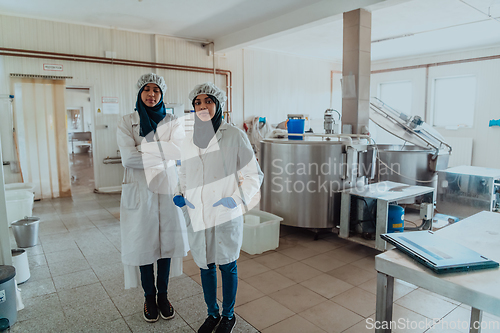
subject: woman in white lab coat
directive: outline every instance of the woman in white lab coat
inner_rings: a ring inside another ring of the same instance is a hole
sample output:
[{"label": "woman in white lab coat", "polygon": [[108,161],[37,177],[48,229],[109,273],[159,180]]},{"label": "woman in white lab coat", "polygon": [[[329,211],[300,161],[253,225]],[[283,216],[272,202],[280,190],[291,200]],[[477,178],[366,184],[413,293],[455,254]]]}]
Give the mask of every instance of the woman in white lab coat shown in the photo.
[{"label": "woman in white lab coat", "polygon": [[[198,331],[199,333],[212,332],[217,325],[217,333],[230,332],[235,324],[234,307],[237,288],[237,261],[242,244],[243,214],[249,207],[252,198],[258,193],[263,177],[250,143],[245,133],[239,129],[222,121],[222,109],[226,100],[225,93],[212,83],[207,83],[196,86],[189,96],[195,109],[195,122],[193,134],[187,137],[182,146],[182,157],[180,177],[181,181],[181,194],[173,198],[178,207],[187,206],[188,215],[188,236],[193,259],[200,268],[203,291],[208,310],[208,317]],[[223,292],[222,317],[219,311],[216,294],[217,285],[216,274],[216,264],[221,271]]]},{"label": "woman in white lab coat", "polygon": [[[125,170],[123,181],[120,211],[121,241],[121,252],[125,275],[125,288],[136,287],[139,283],[139,276],[145,294],[144,319],[149,322],[157,321],[160,315],[165,319],[173,318],[175,312],[167,297],[167,292],[171,258],[181,258],[187,255],[188,245],[185,219],[179,209],[172,204],[172,197],[179,184],[174,161],[180,159],[180,145],[185,136],[183,127],[177,117],[166,113],[163,98],[166,88],[164,78],[153,73],[142,75],[137,84],[138,92],[135,112],[124,116],[118,123],[117,140]],[[155,285],[153,263],[157,263],[157,276]]]}]

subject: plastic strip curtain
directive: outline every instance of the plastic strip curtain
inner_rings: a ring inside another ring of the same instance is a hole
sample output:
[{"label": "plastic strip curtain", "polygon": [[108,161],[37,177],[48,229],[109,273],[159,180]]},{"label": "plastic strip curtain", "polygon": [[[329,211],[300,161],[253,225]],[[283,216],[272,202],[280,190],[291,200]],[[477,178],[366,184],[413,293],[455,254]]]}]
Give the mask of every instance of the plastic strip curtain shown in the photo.
[{"label": "plastic strip curtain", "polygon": [[14,84],[15,97],[14,101],[15,125],[21,171],[25,182],[31,182],[35,184],[35,199],[41,199],[71,196],[71,191],[69,165],[69,157],[67,141],[66,117],[64,97],[65,93],[65,80],[60,80],[21,79]]}]

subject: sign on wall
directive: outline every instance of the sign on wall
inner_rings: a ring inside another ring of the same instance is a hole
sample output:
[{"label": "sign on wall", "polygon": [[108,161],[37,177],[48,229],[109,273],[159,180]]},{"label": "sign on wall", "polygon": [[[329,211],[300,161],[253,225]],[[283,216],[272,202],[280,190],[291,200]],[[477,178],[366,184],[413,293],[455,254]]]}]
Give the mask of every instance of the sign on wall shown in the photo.
[{"label": "sign on wall", "polygon": [[102,97],[102,103],[103,107],[102,108],[103,114],[119,114],[119,107],[118,98],[116,97]]},{"label": "sign on wall", "polygon": [[63,65],[55,64],[43,64],[43,70],[48,71],[63,71]]}]

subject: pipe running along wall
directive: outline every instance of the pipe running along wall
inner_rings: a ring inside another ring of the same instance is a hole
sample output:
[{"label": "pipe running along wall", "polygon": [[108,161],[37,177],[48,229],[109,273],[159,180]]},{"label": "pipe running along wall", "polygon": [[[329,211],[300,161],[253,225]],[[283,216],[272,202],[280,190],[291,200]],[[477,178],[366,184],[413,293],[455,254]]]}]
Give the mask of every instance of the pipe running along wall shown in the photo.
[{"label": "pipe running along wall", "polygon": [[[434,67],[450,65],[466,63],[484,61],[500,59],[500,55],[491,55],[493,56],[476,57],[457,60],[446,61],[431,63],[416,65],[391,68],[376,70],[372,70],[369,74],[376,74],[392,72],[408,70],[421,69],[425,69],[426,71],[425,101],[425,119],[428,120],[428,108],[427,104],[429,68]],[[333,74],[342,74],[342,72],[333,70],[331,72],[331,99],[333,92]]]},{"label": "pipe running along wall", "polygon": [[191,66],[170,64],[121,59],[90,56],[71,54],[41,51],[18,49],[0,47],[0,55],[6,56],[21,57],[44,59],[60,60],[78,62],[83,62],[125,66],[140,67],[164,69],[212,74],[217,74],[224,75],[226,80],[226,95],[228,96],[227,111],[228,116],[227,121],[229,122],[231,118],[232,108],[232,74],[230,70],[217,69],[213,68]]}]

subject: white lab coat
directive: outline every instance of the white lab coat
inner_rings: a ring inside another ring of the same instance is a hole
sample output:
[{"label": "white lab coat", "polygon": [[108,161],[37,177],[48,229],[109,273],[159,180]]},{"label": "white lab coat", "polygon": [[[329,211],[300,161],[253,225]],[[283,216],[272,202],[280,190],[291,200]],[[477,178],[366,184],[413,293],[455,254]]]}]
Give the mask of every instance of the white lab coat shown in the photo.
[{"label": "white lab coat", "polygon": [[[182,159],[180,171],[181,189],[182,193],[188,201],[194,205],[194,210],[185,205],[189,215],[187,219],[189,243],[193,259],[199,267],[206,269],[208,264],[213,263],[223,265],[238,259],[242,243],[243,229],[243,214],[247,209],[251,209],[250,202],[259,191],[263,178],[263,174],[257,162],[250,143],[245,133],[232,125],[222,124],[206,149],[200,149],[193,142],[193,133],[186,138],[182,146]],[[214,203],[225,197],[232,197],[238,205],[235,209],[230,209],[221,205],[213,207]]]},{"label": "white lab coat", "polygon": [[[120,212],[121,240],[121,253],[125,274],[125,288],[137,287],[140,283],[138,266],[155,263],[159,258],[181,258],[187,255],[189,249],[187,237],[186,224],[183,214],[172,203],[173,194],[178,190],[178,179],[174,160],[180,159],[180,146],[185,136],[182,124],[175,116],[168,114],[158,125],[155,140],[149,143],[139,134],[140,128],[140,120],[138,112],[134,112],[123,117],[118,123],[117,140],[121,155],[122,163],[125,168],[122,189]],[[161,143],[162,151],[158,148],[157,137]],[[175,268],[178,263],[172,263]]]}]

